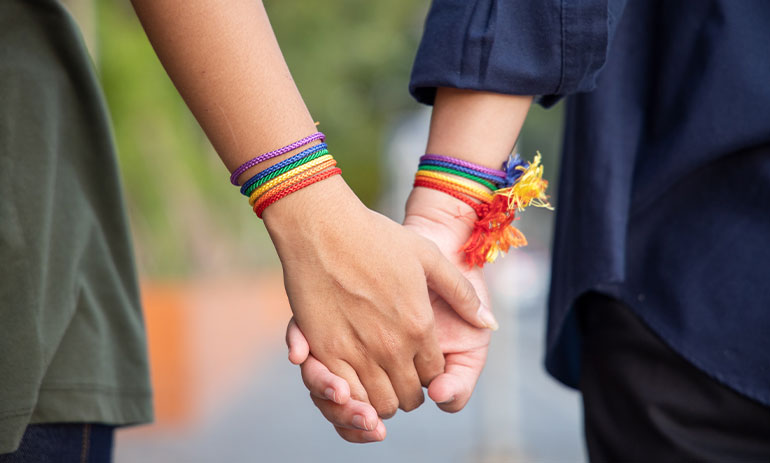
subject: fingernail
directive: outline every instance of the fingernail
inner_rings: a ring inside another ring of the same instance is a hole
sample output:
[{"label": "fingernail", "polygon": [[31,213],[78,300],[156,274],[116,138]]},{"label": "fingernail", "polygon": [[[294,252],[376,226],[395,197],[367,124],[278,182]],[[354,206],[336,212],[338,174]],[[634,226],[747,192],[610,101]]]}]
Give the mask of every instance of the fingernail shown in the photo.
[{"label": "fingernail", "polygon": [[330,387],[325,389],[324,394],[327,399],[337,403],[336,397],[336,393],[334,389]]},{"label": "fingernail", "polygon": [[483,306],[478,309],[477,315],[478,319],[488,328],[494,331],[498,330],[499,326],[498,322],[493,315],[490,310]]},{"label": "fingernail", "polygon": [[455,397],[453,396],[448,399],[444,401],[440,402],[437,403],[439,404],[447,404],[453,402],[455,399]]},{"label": "fingernail", "polygon": [[367,431],[371,430],[367,427],[367,424],[365,419],[362,415],[358,415],[358,414],[353,416],[352,421],[352,425],[357,428],[363,430]]}]

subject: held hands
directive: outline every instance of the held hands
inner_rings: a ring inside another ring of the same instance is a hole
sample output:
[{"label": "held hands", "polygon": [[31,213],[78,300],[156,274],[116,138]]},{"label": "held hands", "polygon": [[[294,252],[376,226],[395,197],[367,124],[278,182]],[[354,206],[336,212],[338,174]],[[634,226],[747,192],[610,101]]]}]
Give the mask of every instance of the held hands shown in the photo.
[{"label": "held hands", "polygon": [[[326,394],[326,387],[315,391],[343,403],[349,396],[374,407],[356,419],[354,414],[347,417],[346,422],[376,433],[381,423],[377,417],[391,417],[399,407],[407,411],[415,408],[423,402],[422,386],[449,374],[435,389],[440,397],[455,395],[456,405],[466,401],[457,376],[480,367],[486,352],[485,342],[468,342],[461,347],[469,352],[444,373],[445,358],[440,349],[434,325],[439,319],[443,325],[450,318],[432,308],[431,298],[444,301],[458,314],[468,322],[482,328],[486,324],[478,316],[480,304],[473,287],[457,268],[446,259],[435,244],[363,206],[340,178],[335,177],[306,188],[283,199],[266,210],[264,218],[283,265],[285,284],[296,323],[313,349],[313,358],[337,377],[331,394]],[[326,202],[323,198],[335,198],[334,202]]]},{"label": "held hands", "polygon": [[[479,329],[477,319],[466,315],[464,320],[443,297],[431,290],[430,296],[439,344],[446,363],[444,371],[430,382],[428,393],[443,411],[452,412],[461,410],[469,399],[485,362],[491,333],[488,329]],[[344,439],[353,442],[369,442],[383,440],[387,430],[374,409],[363,397],[351,393],[346,382],[327,369],[325,364],[309,353],[309,345],[293,319],[286,330],[290,362],[301,365],[302,376],[314,403]],[[457,252],[470,233],[470,222],[457,217],[473,217],[470,207],[448,196],[432,190],[418,188],[413,191],[407,206],[405,227],[433,241],[441,251],[464,275],[473,286],[481,301],[478,316],[485,320],[484,325],[496,328],[496,323],[488,310],[489,299],[481,268],[468,269]],[[369,398],[374,397],[370,390]]]}]

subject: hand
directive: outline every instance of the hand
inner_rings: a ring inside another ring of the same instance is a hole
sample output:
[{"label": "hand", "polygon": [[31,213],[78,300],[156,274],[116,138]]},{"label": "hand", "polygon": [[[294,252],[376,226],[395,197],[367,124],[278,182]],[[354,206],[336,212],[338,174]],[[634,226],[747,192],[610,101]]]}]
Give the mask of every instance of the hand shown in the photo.
[{"label": "hand", "polygon": [[264,218],[283,265],[285,285],[296,323],[306,337],[314,357],[349,384],[353,399],[371,403],[380,417],[391,417],[399,407],[407,411],[416,408],[424,401],[422,388],[444,371],[444,360],[434,331],[434,318],[430,302],[429,287],[473,323],[484,326],[476,316],[480,303],[472,286],[452,264],[445,259],[434,243],[363,207],[339,176],[310,186],[281,200],[265,211]]},{"label": "hand", "polygon": [[[471,325],[462,317],[438,294],[431,292],[431,299],[440,348],[445,357],[445,372],[434,379],[430,384],[428,391],[429,396],[444,411],[453,413],[461,410],[468,402],[485,363],[492,331]],[[494,331],[498,326],[491,312],[489,295],[482,268],[477,267],[469,268],[458,251],[470,235],[475,213],[468,205],[447,195],[430,189],[416,188],[412,193],[407,203],[407,213],[404,226],[433,241],[444,255],[458,268],[473,286],[481,302],[478,316],[485,320],[485,325]]]},{"label": "hand", "polygon": [[[430,382],[429,395],[443,411],[458,412],[467,404],[485,362],[491,333],[486,329],[475,328],[462,319],[441,297],[432,292],[431,299],[440,346],[446,360],[446,371]],[[291,321],[287,330],[287,340],[290,362],[301,365],[303,380],[310,391],[312,400],[322,413],[344,439],[353,442],[369,442],[383,440],[386,434],[385,426],[368,403],[350,398],[349,388],[345,381],[331,373],[326,367],[309,353],[306,341],[298,327]],[[418,188],[412,194],[408,203],[405,226],[434,241],[445,255],[459,268],[474,286],[485,310],[489,307],[489,299],[481,268],[468,269],[457,252],[470,233],[470,221],[457,218],[461,216],[473,217],[473,211],[465,204],[441,193],[426,189]],[[493,318],[487,318],[491,326],[497,326]]]}]

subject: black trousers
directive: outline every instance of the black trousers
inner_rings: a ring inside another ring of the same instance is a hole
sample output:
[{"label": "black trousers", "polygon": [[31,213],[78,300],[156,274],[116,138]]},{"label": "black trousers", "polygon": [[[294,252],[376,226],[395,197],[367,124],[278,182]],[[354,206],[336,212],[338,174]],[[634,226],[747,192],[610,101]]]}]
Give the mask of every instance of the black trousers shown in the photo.
[{"label": "black trousers", "polygon": [[113,440],[115,427],[105,425],[85,423],[64,423],[60,424],[33,424],[28,426],[22,439],[19,449],[14,452],[0,455],[0,463],[108,463],[112,461]]},{"label": "black trousers", "polygon": [[770,462],[770,408],[748,398],[717,382],[682,358],[653,333],[625,304],[600,294],[591,293],[578,300],[578,313],[584,338],[580,387],[583,397],[585,434],[589,457],[592,462]]}]

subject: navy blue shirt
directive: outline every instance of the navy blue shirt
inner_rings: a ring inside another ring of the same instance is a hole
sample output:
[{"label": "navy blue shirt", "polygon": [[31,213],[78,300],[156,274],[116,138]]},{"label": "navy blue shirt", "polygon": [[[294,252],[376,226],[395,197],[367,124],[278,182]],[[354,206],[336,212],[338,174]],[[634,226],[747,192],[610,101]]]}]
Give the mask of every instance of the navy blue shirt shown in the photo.
[{"label": "navy blue shirt", "polygon": [[545,107],[568,95],[565,138],[558,200],[548,326],[546,368],[559,380],[574,387],[579,377],[580,335],[572,308],[576,298],[587,291],[599,291],[624,301],[677,352],[717,380],[758,401],[770,406],[770,1],[723,0],[693,1],[614,0],[569,2],[564,0],[433,0],[409,87],[417,100],[431,104],[437,87],[442,86],[537,96]]}]

